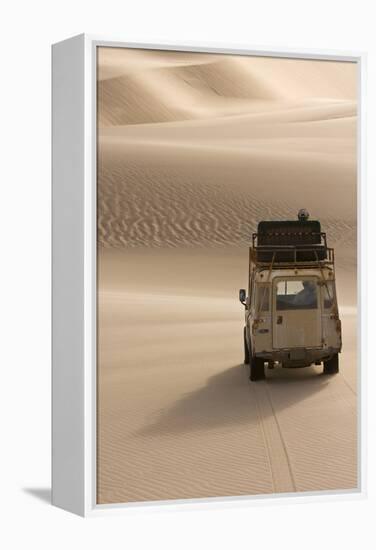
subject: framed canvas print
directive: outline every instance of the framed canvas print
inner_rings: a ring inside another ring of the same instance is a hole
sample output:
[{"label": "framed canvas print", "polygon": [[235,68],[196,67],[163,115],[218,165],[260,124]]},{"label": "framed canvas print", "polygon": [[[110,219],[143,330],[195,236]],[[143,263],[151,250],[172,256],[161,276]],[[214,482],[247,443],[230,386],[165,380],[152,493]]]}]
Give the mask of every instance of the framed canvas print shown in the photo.
[{"label": "framed canvas print", "polygon": [[252,502],[260,498],[309,499],[364,493],[364,363],[361,359],[364,277],[362,256],[364,135],[363,85],[365,55],[352,53],[277,51],[210,45],[168,44],[130,44],[81,35],[53,45],[52,165],[53,169],[53,402],[52,486],[54,504],[83,516],[121,506],[226,503],[230,500]]}]

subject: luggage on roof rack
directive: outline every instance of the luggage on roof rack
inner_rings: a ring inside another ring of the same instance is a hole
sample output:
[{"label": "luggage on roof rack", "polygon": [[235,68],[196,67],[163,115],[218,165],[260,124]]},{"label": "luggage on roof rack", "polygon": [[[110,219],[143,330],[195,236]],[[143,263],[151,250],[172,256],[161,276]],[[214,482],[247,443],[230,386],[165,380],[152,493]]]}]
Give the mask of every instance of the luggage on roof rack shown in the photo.
[{"label": "luggage on roof rack", "polygon": [[294,220],[290,221],[263,221],[259,222],[257,231],[258,237],[258,245],[312,245],[310,244],[321,245],[321,225],[319,221],[309,220],[305,221]]},{"label": "luggage on roof rack", "polygon": [[265,263],[269,262],[280,263],[292,263],[321,261],[327,259],[327,255],[328,251],[326,243],[326,234],[321,232],[321,225],[319,221],[312,220],[293,220],[289,221],[265,221],[259,222],[257,233],[253,234],[253,245],[255,253],[255,261]]}]

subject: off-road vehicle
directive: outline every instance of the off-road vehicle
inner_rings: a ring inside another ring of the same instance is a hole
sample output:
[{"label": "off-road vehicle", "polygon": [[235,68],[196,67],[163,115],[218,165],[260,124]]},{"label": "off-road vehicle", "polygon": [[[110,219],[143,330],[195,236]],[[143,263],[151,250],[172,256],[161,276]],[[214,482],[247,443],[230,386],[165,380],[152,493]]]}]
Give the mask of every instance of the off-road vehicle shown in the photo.
[{"label": "off-road vehicle", "polygon": [[252,237],[252,245],[249,250],[248,296],[245,289],[239,290],[239,299],[245,307],[244,350],[244,363],[250,364],[250,379],[254,381],[265,378],[265,363],[270,369],[277,366],[288,367],[304,367],[323,363],[323,373],[328,374],[336,374],[339,368],[339,354],[341,350],[341,323],[339,316],[335,282],[334,249],[327,246],[326,234],[322,232],[320,222],[308,219],[310,214],[303,208],[298,215],[298,220],[288,221],[261,221]]}]

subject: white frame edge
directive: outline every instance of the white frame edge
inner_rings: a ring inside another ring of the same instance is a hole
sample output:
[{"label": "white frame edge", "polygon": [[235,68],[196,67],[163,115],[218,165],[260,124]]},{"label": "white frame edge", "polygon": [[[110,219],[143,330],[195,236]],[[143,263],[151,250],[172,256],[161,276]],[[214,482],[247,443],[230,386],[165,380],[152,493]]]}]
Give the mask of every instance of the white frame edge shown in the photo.
[{"label": "white frame edge", "polygon": [[[299,50],[223,44],[142,42],[132,43],[83,34],[52,45],[52,244],[53,248],[52,259],[52,504],[82,516],[142,511],[146,508],[154,510],[203,507],[212,508],[335,500],[362,498],[366,495],[366,451],[365,430],[366,408],[366,330],[366,304],[364,298],[366,287],[366,233],[365,112],[365,53],[312,50]],[[153,49],[345,61],[358,63],[358,93],[359,109],[358,132],[358,320],[358,487],[353,490],[231,497],[97,505],[96,500],[96,303],[97,299],[96,276],[96,79],[96,50],[97,46]]]},{"label": "white frame edge", "polygon": [[83,266],[84,244],[84,224],[83,207],[85,200],[84,193],[85,163],[84,144],[85,139],[84,116],[85,97],[84,74],[84,41],[82,37],[76,37],[53,46],[52,53],[52,501],[55,505],[81,515],[85,513],[84,498],[85,490],[83,460],[85,455],[84,442],[85,433],[84,418],[84,390],[86,382],[83,369],[84,359],[84,273]]}]

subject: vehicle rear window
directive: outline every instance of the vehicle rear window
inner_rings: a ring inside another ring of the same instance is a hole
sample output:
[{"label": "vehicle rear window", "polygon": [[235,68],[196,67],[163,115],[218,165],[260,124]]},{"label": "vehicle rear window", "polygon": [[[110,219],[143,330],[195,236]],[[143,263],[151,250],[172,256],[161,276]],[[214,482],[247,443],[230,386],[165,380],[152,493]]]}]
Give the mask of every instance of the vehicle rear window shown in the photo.
[{"label": "vehicle rear window", "polygon": [[317,309],[317,285],[315,280],[309,279],[299,280],[294,279],[294,280],[279,280],[276,287],[276,309],[279,310]]}]

